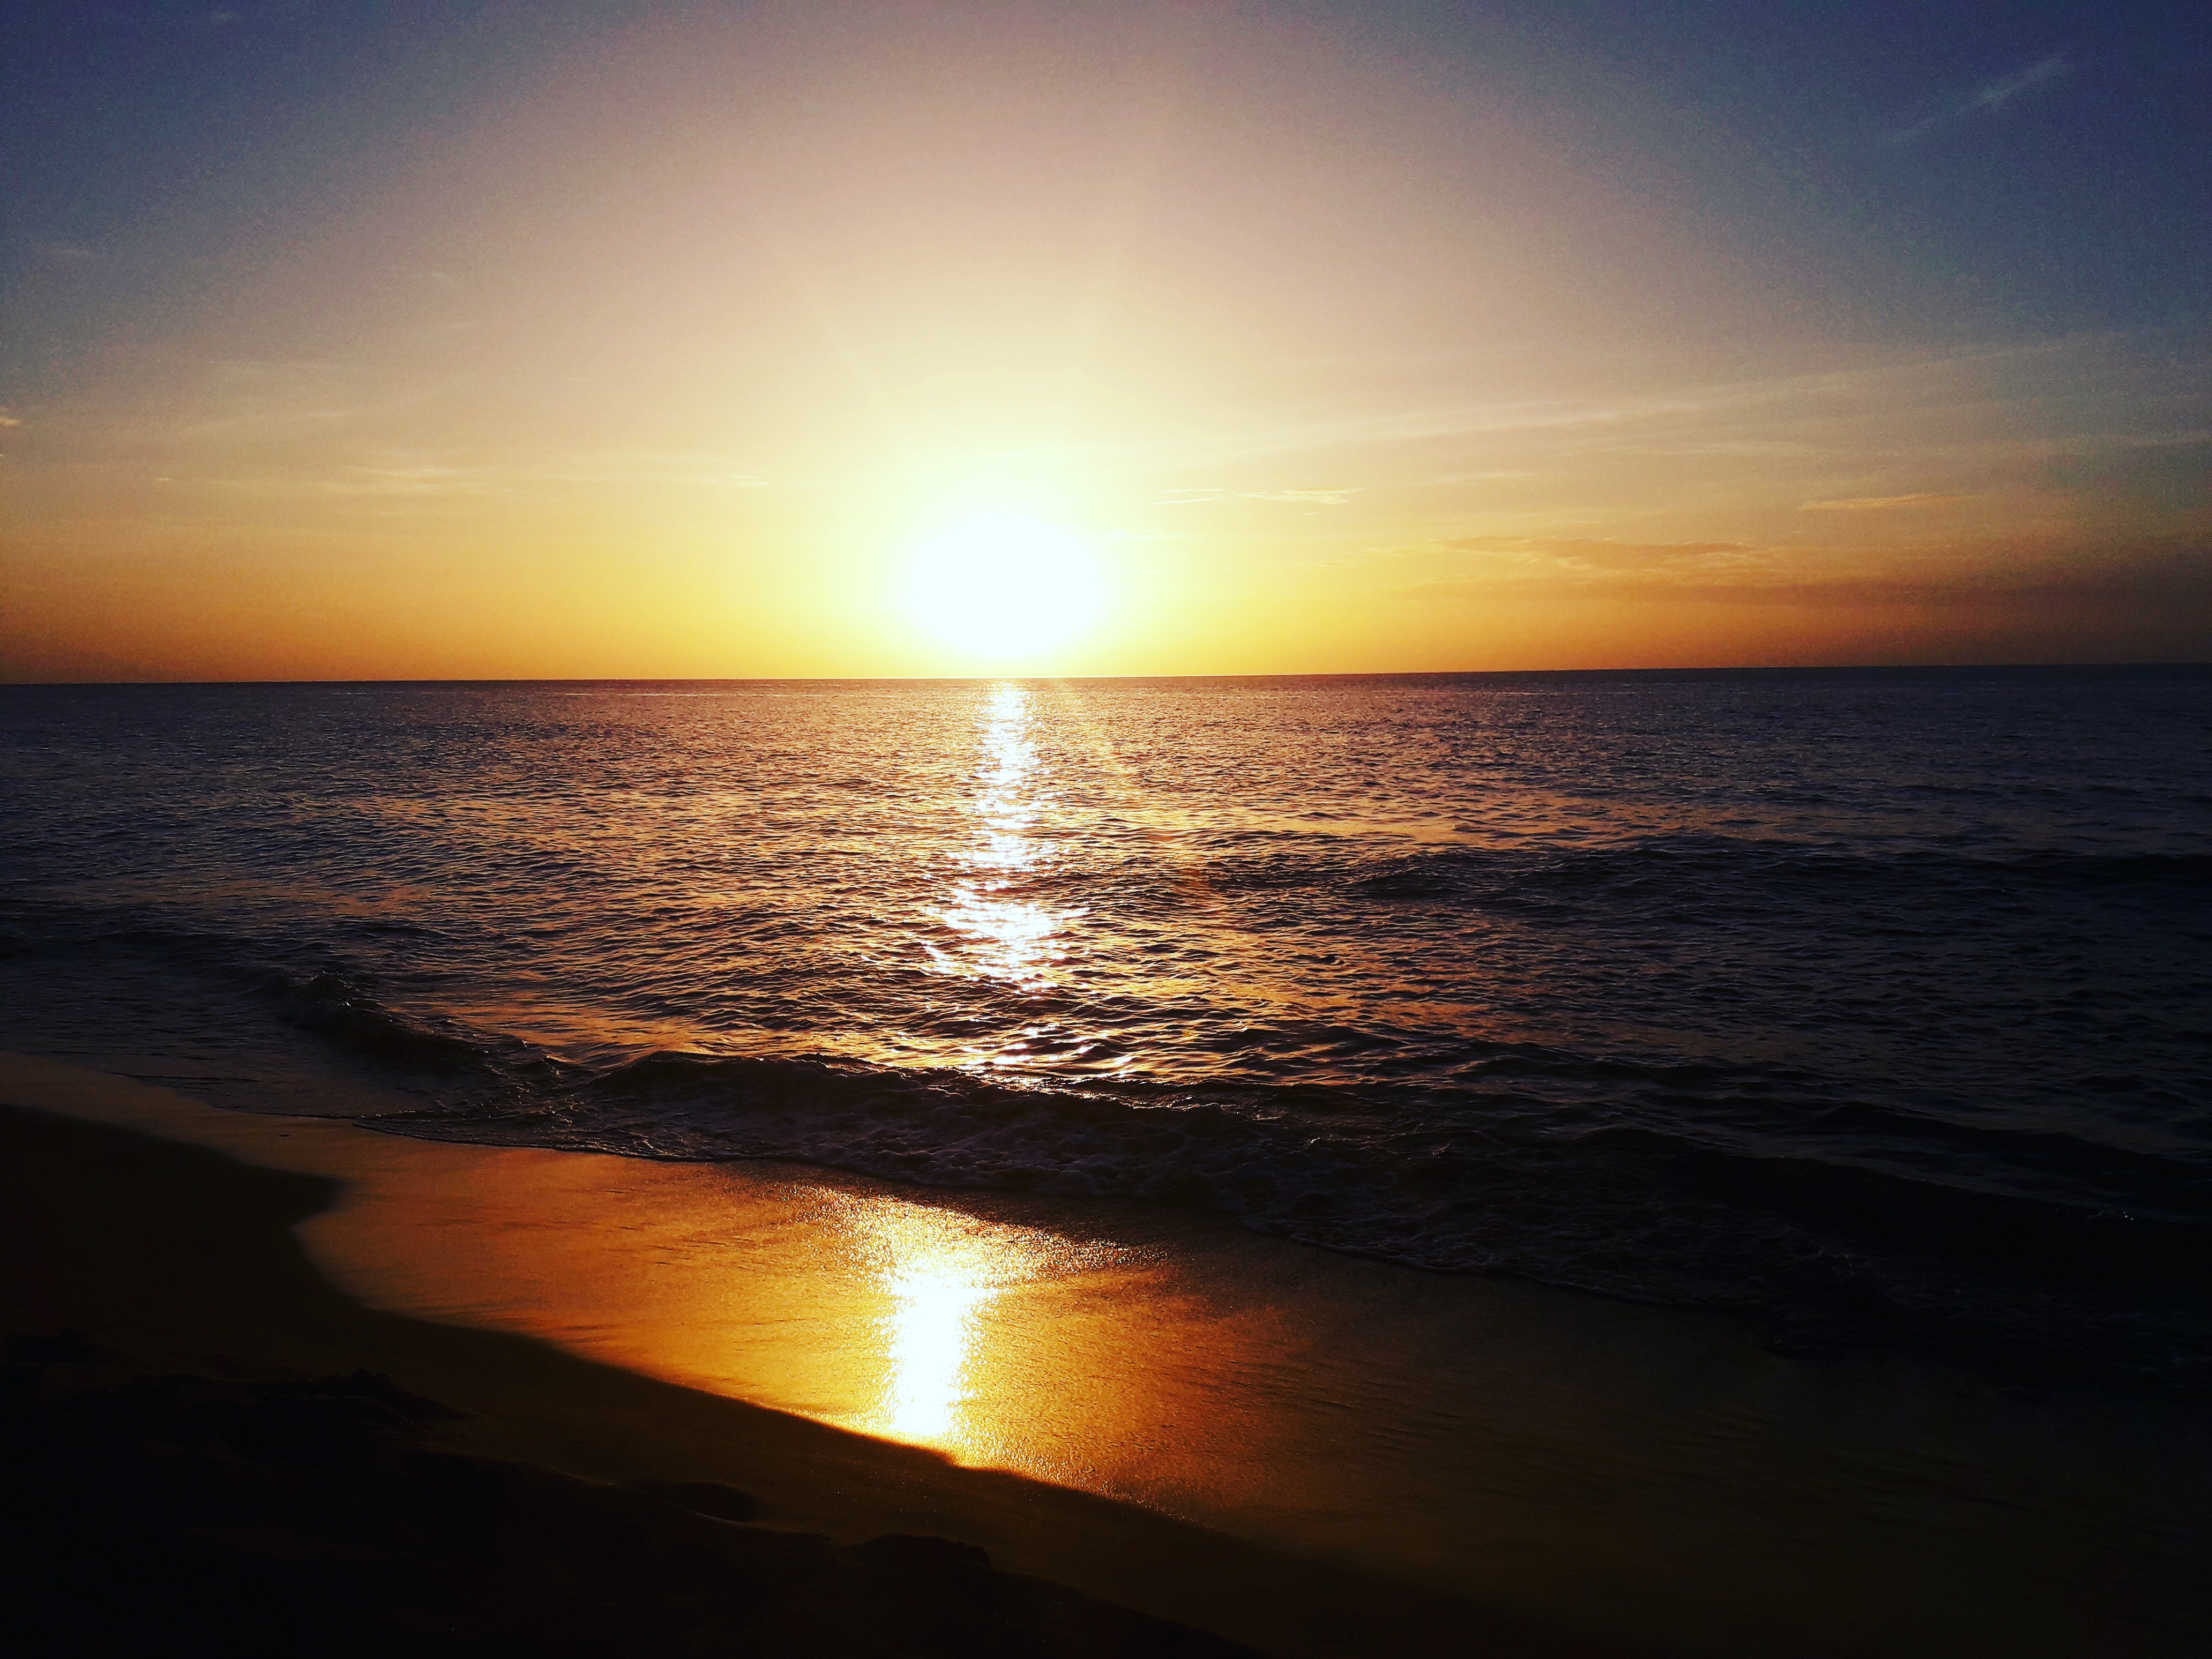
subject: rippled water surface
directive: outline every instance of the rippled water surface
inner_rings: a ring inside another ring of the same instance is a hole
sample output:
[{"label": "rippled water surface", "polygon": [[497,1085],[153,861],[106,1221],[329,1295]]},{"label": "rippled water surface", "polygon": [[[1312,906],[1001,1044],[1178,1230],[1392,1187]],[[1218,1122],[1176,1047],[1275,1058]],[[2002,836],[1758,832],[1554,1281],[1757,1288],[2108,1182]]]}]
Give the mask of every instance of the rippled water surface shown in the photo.
[{"label": "rippled water surface", "polygon": [[1801,672],[1125,682],[18,688],[2,693],[7,995],[14,1046],[134,1061],[235,1104],[298,1109],[309,1080],[339,1109],[415,1133],[682,1158],[787,1156],[933,1183],[1141,1197],[1225,1210],[1259,1227],[1432,1268],[1502,1270],[1639,1297],[1747,1309],[1790,1341],[1916,1340],[2195,1387],[2212,1375],[2212,672],[2183,670]]}]

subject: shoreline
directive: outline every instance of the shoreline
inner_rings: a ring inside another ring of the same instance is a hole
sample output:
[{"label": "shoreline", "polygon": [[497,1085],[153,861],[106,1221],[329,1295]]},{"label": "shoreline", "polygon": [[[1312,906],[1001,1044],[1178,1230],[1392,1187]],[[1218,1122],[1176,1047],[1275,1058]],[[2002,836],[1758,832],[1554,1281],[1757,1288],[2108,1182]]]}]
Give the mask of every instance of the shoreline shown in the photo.
[{"label": "shoreline", "polygon": [[[369,1370],[468,1415],[441,1428],[441,1449],[599,1482],[720,1481],[760,1498],[763,1527],[827,1536],[848,1547],[884,1534],[944,1537],[988,1550],[994,1566],[1279,1656],[1449,1651],[1470,1640],[1500,1656],[1602,1659],[1645,1650],[1547,1636],[1452,1600],[1275,1553],[1145,1510],[994,1470],[963,1468],[926,1449],[872,1438],[580,1358],[527,1337],[407,1317],[364,1306],[327,1283],[294,1236],[301,1224],[343,1212],[349,1198],[342,1180],[235,1157],[235,1143],[255,1145],[293,1164],[327,1164],[345,1137],[434,1157],[448,1150],[317,1120],[257,1119],[199,1105],[124,1079],[12,1055],[0,1062],[0,1186],[8,1220],[0,1324],[40,1336],[77,1330],[157,1370],[253,1381]],[[234,1142],[228,1151],[191,1144],[203,1137]]]},{"label": "shoreline", "polygon": [[[54,1061],[0,1060],[0,1100],[185,1141],[321,1183],[290,1238],[213,1237],[167,1262],[103,1258],[102,1194],[39,1224],[49,1282],[137,1339],[203,1361],[215,1348],[303,1370],[386,1370],[404,1388],[471,1410],[473,1449],[603,1480],[718,1479],[764,1498],[763,1522],[854,1540],[891,1530],[979,1543],[1000,1566],[1288,1656],[1358,1652],[2069,1653],[2124,1641],[2132,1653],[2187,1653],[2212,1627],[2191,1562],[2212,1532],[2212,1427],[2185,1406],[2087,1394],[2004,1390],[1952,1369],[1893,1360],[1815,1364],[1763,1353],[1734,1322],[1495,1281],[1441,1279],[1143,1208],[921,1192],[792,1167],[682,1164],[406,1139],[329,1120],[258,1117]],[[243,1264],[217,1295],[174,1285],[216,1243]],[[191,1211],[174,1170],[139,1193],[155,1214]],[[313,1322],[274,1317],[287,1297],[313,1303]],[[291,1254],[281,1297],[270,1256]]]}]

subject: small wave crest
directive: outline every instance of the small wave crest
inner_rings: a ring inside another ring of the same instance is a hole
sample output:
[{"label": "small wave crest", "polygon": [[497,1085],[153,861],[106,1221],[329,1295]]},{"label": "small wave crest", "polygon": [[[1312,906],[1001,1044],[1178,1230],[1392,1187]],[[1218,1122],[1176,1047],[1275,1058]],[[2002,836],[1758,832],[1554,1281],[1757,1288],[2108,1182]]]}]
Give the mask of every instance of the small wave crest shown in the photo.
[{"label": "small wave crest", "polygon": [[561,1086],[577,1070],[514,1037],[489,1036],[452,1020],[409,1015],[381,1002],[353,980],[331,969],[303,975],[270,967],[253,976],[253,987],[285,1022],[401,1075],[463,1087],[465,1098],[509,1095],[526,1090]]}]

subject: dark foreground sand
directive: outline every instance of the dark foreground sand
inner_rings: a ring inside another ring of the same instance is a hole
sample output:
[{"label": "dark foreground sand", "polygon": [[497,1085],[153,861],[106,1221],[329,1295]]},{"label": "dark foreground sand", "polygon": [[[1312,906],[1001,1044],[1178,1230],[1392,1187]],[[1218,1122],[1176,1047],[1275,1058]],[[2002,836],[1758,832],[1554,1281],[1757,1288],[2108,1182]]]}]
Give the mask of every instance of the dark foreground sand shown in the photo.
[{"label": "dark foreground sand", "polygon": [[[11,1333],[0,1381],[0,1442],[7,1462],[0,1644],[15,1653],[606,1653],[1221,1655],[1237,1653],[1626,1654],[1626,1647],[1559,1641],[1466,1601],[1275,1553],[1147,1511],[600,1365],[515,1335],[435,1324],[368,1309],[336,1291],[312,1267],[291,1230],[340,1195],[332,1180],[263,1169],[132,1130],[13,1105],[0,1108],[0,1327]],[[83,1109],[86,1074],[29,1063],[11,1067],[0,1098]]]}]

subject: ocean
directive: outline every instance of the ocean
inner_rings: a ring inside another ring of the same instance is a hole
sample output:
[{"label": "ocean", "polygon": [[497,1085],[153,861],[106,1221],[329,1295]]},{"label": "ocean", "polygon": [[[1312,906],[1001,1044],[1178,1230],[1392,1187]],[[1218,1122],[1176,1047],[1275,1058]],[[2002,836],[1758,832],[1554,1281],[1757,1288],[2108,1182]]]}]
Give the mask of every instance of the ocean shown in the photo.
[{"label": "ocean", "polygon": [[2212,668],[1659,672],[1100,681],[433,684],[9,688],[0,691],[0,1046],[128,1071],[241,1109],[343,1115],[398,1134],[675,1159],[789,1159],[930,1186],[1136,1200],[1222,1212],[1255,1229],[1431,1273],[1504,1274],[1637,1301],[1737,1311],[1786,1352],[1930,1349],[2015,1375],[2212,1389]]}]

